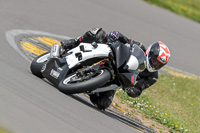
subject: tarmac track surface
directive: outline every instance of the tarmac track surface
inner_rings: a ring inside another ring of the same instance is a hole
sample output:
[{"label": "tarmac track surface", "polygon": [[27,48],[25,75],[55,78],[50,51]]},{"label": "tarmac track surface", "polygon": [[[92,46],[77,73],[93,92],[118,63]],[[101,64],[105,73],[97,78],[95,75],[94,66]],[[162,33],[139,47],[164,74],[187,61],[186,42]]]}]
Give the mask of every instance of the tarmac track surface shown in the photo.
[{"label": "tarmac track surface", "polygon": [[61,93],[52,86],[32,75],[29,69],[30,63],[21,56],[9,45],[5,35],[8,30],[18,29],[43,31],[60,35],[64,35],[72,37],[76,37],[83,34],[88,30],[94,27],[100,27],[109,32],[113,30],[118,30],[128,37],[143,42],[146,47],[156,40],[161,40],[166,43],[170,47],[172,54],[171,62],[168,65],[187,72],[200,76],[199,68],[200,64],[199,59],[200,25],[184,18],[173,14],[167,11],[145,3],[139,0],[122,0],[124,1],[109,0],[105,2],[97,0],[56,0],[37,0],[33,1],[21,0],[8,0],[4,1],[0,1],[0,62],[1,60],[0,71],[0,124],[14,132],[19,133],[46,132],[50,133],[77,132],[75,133],[84,132],[90,133],[97,132],[107,132],[111,133],[122,132],[133,132],[133,129],[110,117],[101,113],[88,105],[84,104],[70,96],[65,95]]}]

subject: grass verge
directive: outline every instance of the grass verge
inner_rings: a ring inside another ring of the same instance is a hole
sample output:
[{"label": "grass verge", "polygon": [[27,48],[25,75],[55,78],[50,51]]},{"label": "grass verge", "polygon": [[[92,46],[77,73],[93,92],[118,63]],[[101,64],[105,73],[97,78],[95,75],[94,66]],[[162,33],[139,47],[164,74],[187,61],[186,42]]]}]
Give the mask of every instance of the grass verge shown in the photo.
[{"label": "grass verge", "polygon": [[0,127],[0,133],[9,133],[7,131]]},{"label": "grass verge", "polygon": [[121,90],[117,91],[116,96],[120,98],[122,102],[127,103],[129,107],[135,108],[140,112],[144,113],[146,117],[151,119],[169,128],[169,132],[177,132],[175,131],[184,132],[196,132],[200,131],[200,79],[195,78],[191,78],[179,76],[173,76],[175,75],[161,73],[159,79],[156,84],[144,91],[140,97],[136,98],[131,98]]},{"label": "grass verge", "polygon": [[162,7],[171,11],[175,13],[188,18],[191,19],[200,23],[200,0],[143,0],[145,1],[152,4]]}]

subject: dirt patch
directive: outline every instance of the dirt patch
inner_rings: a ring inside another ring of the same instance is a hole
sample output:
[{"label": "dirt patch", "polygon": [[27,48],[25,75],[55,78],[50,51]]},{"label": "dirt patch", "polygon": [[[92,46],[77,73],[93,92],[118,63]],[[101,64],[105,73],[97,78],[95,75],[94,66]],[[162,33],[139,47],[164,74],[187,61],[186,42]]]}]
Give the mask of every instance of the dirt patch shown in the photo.
[{"label": "dirt patch", "polygon": [[146,118],[144,114],[140,113],[135,109],[128,107],[127,104],[121,102],[120,98],[118,98],[115,96],[113,100],[113,106],[114,106],[119,110],[125,114],[127,114],[134,118],[139,119],[144,125],[153,129],[158,133],[162,132],[163,133],[170,133],[168,128],[150,119]]}]

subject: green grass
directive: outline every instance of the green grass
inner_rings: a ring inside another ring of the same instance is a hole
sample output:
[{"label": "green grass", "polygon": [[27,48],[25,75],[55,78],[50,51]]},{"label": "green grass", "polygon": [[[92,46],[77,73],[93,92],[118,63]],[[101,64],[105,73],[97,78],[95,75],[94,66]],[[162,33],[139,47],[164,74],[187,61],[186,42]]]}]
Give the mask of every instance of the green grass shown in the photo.
[{"label": "green grass", "polygon": [[129,104],[129,106],[135,108],[144,113],[147,118],[150,118],[164,125],[169,128],[171,132],[177,131],[182,132],[189,132],[187,131],[194,132],[194,133],[200,131],[200,79],[193,79],[178,77],[161,73],[159,79],[156,84],[144,91],[140,97],[134,99],[129,97],[125,94],[123,94],[123,90],[122,90],[117,93],[117,97],[120,97],[122,101],[123,101]]},{"label": "green grass", "polygon": [[198,22],[200,23],[200,0],[143,0],[145,1],[152,4],[162,7],[171,11],[182,16],[184,16],[188,18]]},{"label": "green grass", "polygon": [[9,133],[7,131],[0,127],[0,133]]}]

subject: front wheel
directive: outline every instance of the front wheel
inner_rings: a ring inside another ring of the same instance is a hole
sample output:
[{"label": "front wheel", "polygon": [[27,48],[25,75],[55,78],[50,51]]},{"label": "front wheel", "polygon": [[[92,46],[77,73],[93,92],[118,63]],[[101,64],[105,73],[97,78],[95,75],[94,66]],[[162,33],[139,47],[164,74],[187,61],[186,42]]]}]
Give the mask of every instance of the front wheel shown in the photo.
[{"label": "front wheel", "polygon": [[60,91],[66,94],[82,93],[88,91],[93,90],[106,84],[111,78],[111,74],[107,69],[103,69],[99,72],[94,74],[89,75],[90,78],[83,80],[82,78],[78,77],[76,73],[73,74],[67,77],[59,83],[58,88]]},{"label": "front wheel", "polygon": [[36,76],[40,78],[44,78],[41,72],[41,70],[45,62],[47,61],[50,54],[48,53],[49,52],[45,53],[35,58],[32,62],[30,68],[31,72]]}]

